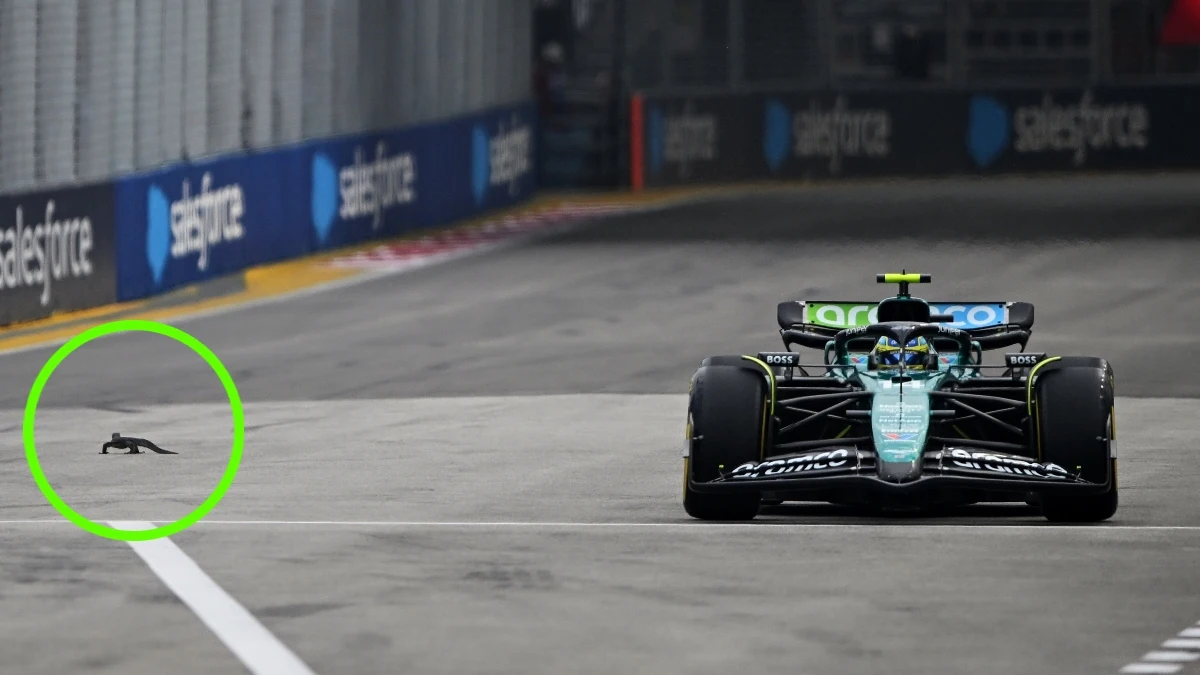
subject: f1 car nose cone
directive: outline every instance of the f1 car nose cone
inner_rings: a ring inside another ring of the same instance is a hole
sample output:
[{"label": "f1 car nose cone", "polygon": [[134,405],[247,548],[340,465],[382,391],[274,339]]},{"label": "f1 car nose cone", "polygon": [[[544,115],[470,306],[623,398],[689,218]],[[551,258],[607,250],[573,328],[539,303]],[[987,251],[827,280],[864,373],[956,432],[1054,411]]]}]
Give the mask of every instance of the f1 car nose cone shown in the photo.
[{"label": "f1 car nose cone", "polygon": [[895,483],[904,483],[911,482],[919,478],[921,473],[921,464],[919,460],[899,462],[878,461],[877,468],[879,478],[885,481]]}]

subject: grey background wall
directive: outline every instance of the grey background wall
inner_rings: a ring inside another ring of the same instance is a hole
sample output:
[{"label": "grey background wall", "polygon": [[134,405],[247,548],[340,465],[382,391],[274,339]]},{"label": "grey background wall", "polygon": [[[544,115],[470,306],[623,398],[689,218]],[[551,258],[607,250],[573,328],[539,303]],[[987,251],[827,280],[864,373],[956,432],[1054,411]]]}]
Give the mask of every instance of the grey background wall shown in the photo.
[{"label": "grey background wall", "polygon": [[104,179],[180,161],[275,146],[312,138],[381,129],[470,112],[527,98],[530,93],[532,0],[0,0],[0,194]]},{"label": "grey background wall", "polygon": [[[625,81],[640,91],[664,93],[827,87],[871,89],[987,85],[1001,87],[1200,83],[1200,50],[1194,45],[1162,45],[1157,35],[1175,0],[590,0],[596,13],[622,6]],[[929,69],[925,76],[897,78],[894,53],[907,27],[918,32],[928,51]]]},{"label": "grey background wall", "polygon": [[855,94],[888,94],[918,91],[1116,88],[1134,86],[1181,90],[1200,85],[1200,40],[1189,44],[1163,40],[1162,31],[1183,0],[538,0],[536,13],[558,27],[554,40],[566,43],[567,103],[543,118],[543,128],[565,130],[544,135],[540,146],[543,156],[542,186],[591,187],[629,185],[629,101],[631,94],[674,99],[833,91]]}]

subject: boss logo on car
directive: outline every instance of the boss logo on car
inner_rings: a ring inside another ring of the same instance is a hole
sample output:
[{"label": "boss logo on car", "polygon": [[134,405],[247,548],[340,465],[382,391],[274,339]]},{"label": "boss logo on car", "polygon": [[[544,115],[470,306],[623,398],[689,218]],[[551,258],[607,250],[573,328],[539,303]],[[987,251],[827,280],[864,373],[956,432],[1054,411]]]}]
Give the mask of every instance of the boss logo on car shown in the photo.
[{"label": "boss logo on car", "polygon": [[799,363],[799,354],[787,352],[789,353],[759,353],[758,358],[769,365],[780,366],[793,366]]},{"label": "boss logo on car", "polygon": [[1035,365],[1046,358],[1046,353],[1007,353],[1005,356],[1006,365],[1010,367],[1026,367]]},{"label": "boss logo on car", "polygon": [[738,466],[732,473],[730,477],[734,479],[751,479],[766,476],[775,476],[799,472],[830,469],[842,467],[849,463],[850,451],[843,448],[837,450],[806,454],[788,458],[781,458],[759,463],[751,462]]}]

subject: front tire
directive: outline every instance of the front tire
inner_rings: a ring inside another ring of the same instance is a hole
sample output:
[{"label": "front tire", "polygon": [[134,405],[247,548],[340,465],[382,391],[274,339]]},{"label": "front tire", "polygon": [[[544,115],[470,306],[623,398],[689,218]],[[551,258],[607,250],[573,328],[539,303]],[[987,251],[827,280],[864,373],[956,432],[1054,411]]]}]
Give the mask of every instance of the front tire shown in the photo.
[{"label": "front tire", "polygon": [[698,493],[688,488],[688,481],[703,482],[710,481],[742,464],[760,461],[765,434],[766,411],[768,404],[764,375],[746,367],[731,365],[708,365],[701,368],[694,380],[689,409],[689,438],[693,438],[685,467],[683,504],[686,512],[694,518],[712,521],[731,521],[750,520],[757,517],[762,496],[756,492],[732,494]]},{"label": "front tire", "polygon": [[1039,376],[1035,401],[1036,422],[1041,446],[1042,461],[1055,463],[1071,471],[1079,471],[1085,480],[1109,486],[1105,492],[1079,495],[1045,493],[1041,495],[1042,513],[1048,521],[1076,523],[1104,521],[1112,517],[1118,508],[1117,468],[1114,448],[1115,438],[1115,402],[1111,367],[1105,361],[1095,365],[1064,365]]}]

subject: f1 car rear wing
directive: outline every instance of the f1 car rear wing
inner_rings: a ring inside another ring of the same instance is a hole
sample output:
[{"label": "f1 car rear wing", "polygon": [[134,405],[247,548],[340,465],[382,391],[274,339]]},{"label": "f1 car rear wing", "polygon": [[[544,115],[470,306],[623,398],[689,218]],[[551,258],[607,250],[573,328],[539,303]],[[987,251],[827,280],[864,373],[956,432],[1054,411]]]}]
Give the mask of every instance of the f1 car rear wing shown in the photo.
[{"label": "f1 car rear wing", "polygon": [[[930,320],[966,331],[985,350],[995,350],[1020,344],[1023,350],[1030,337],[1034,320],[1034,305],[1026,302],[939,302],[929,302]],[[839,331],[878,322],[879,302],[831,301],[802,300],[778,303],[777,318],[785,344],[789,346],[795,344],[815,349],[824,349],[825,345]],[[934,338],[934,348],[940,350],[957,348],[952,340],[942,345],[940,339]]]}]

